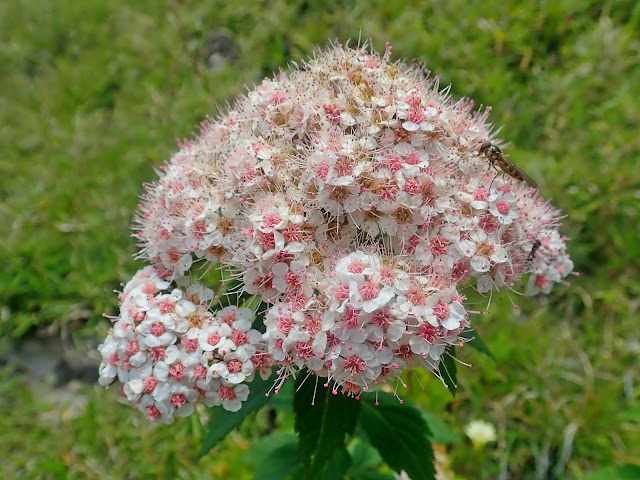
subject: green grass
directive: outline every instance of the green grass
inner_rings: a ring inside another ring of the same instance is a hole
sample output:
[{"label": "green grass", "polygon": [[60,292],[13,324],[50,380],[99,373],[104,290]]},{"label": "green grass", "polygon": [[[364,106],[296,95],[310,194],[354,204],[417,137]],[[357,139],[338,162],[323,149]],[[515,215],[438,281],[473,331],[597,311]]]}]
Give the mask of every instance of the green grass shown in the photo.
[{"label": "green grass", "polygon": [[[115,311],[114,289],[134,272],[134,243],[127,231],[143,182],[154,179],[153,171],[175,148],[175,137],[188,137],[196,124],[238,92],[292,60],[298,60],[329,40],[371,36],[379,50],[390,40],[396,58],[420,59],[446,84],[453,83],[453,93],[494,107],[492,118],[512,144],[511,157],[542,185],[542,192],[567,213],[564,231],[572,240],[568,248],[581,274],[571,287],[558,288],[549,300],[522,299],[517,312],[502,298],[490,316],[478,320],[480,331],[499,361],[495,362],[463,349],[459,357],[475,366],[459,373],[460,392],[454,401],[434,379],[425,378],[425,393],[410,379],[413,398],[460,430],[470,418],[483,418],[497,425],[501,440],[478,453],[465,443],[448,448],[459,478],[498,478],[502,463],[504,478],[579,478],[604,465],[637,462],[640,457],[639,344],[638,319],[640,238],[640,102],[640,6],[632,1],[604,2],[561,0],[533,5],[522,2],[356,1],[164,2],[63,2],[6,0],[0,4],[0,221],[0,333],[5,347],[38,325],[73,332],[78,336],[106,333],[107,325],[99,313]],[[1,445],[9,455],[2,463],[6,478],[176,478],[242,478],[250,475],[239,455],[248,443],[241,435],[228,440],[219,452],[197,463],[192,459],[203,431],[197,417],[154,429],[116,401],[115,394],[82,387],[88,401],[75,418],[28,387],[30,379],[2,372],[0,394],[3,410]],[[235,43],[235,56],[208,69],[206,47],[212,30],[228,34]]]}]

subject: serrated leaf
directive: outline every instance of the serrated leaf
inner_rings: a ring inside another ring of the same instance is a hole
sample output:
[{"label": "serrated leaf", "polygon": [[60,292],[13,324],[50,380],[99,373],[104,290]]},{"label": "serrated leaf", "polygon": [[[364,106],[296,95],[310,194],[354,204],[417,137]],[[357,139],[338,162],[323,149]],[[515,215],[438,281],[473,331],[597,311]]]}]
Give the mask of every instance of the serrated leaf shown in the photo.
[{"label": "serrated leaf", "polygon": [[254,465],[255,469],[254,479],[259,480],[281,480],[285,478],[300,478],[303,468],[302,457],[299,451],[298,444],[298,439],[294,432],[276,432],[258,441],[249,449],[245,455],[247,463]]},{"label": "serrated leaf", "polygon": [[361,402],[341,394],[332,395],[332,389],[321,386],[327,381],[321,378],[316,384],[316,378],[312,376],[305,378],[302,374],[296,383],[296,391],[294,395],[295,431],[299,434],[300,444],[300,450],[304,458],[306,477],[311,478],[320,471],[331,458],[336,450],[344,447],[345,435],[354,433]]},{"label": "serrated leaf", "polygon": [[321,472],[313,480],[335,480],[342,479],[349,469],[352,461],[351,456],[344,446],[336,450],[330,460],[326,464]]},{"label": "serrated leaf", "polygon": [[453,396],[455,397],[457,386],[457,368],[456,363],[454,359],[455,353],[455,348],[451,346],[449,354],[443,355],[442,359],[439,365],[439,373],[445,384]]},{"label": "serrated leaf", "polygon": [[352,461],[350,472],[354,473],[367,470],[372,467],[381,463],[382,459],[376,449],[367,442],[357,437],[356,440],[350,446]]},{"label": "serrated leaf", "polygon": [[383,473],[369,470],[370,471],[359,472],[351,477],[354,480],[396,480],[395,476],[391,474]]},{"label": "serrated leaf", "polygon": [[460,334],[461,337],[468,339],[466,344],[484,354],[488,356],[495,361],[496,359],[495,357],[486,344],[478,334],[477,330],[473,330],[469,331],[466,331]]},{"label": "serrated leaf", "polygon": [[367,396],[363,398],[359,421],[360,425],[366,433],[371,443],[378,451],[385,462],[395,471],[399,473],[404,470],[412,480],[432,480],[436,477],[433,462],[434,456],[430,440],[431,434],[428,427],[419,410],[406,401],[403,405],[391,394],[380,392],[377,395],[379,405],[374,405],[375,397]]},{"label": "serrated leaf", "polygon": [[450,428],[448,424],[440,420],[430,413],[422,411],[421,413],[429,428],[432,433],[432,441],[436,443],[452,444],[461,442],[461,437]]},{"label": "serrated leaf", "polygon": [[271,396],[270,406],[280,412],[291,414],[293,413],[293,400],[295,388],[294,382],[289,381],[284,383],[277,393]]},{"label": "serrated leaf", "polygon": [[350,448],[352,463],[348,473],[348,478],[355,480],[394,480],[395,478],[392,474],[382,473],[371,469],[382,463],[382,458],[376,449],[369,443],[363,439],[357,438],[355,442],[351,443]]},{"label": "serrated leaf", "polygon": [[216,407],[213,411],[214,413],[207,426],[207,432],[201,449],[199,453],[200,458],[219,443],[229,432],[238,427],[247,416],[253,412],[258,410],[268,402],[269,398],[265,396],[274,381],[271,378],[264,380],[257,374],[254,379],[248,385],[250,389],[249,395],[246,401],[242,403],[242,408],[236,412],[230,412],[220,407]]}]

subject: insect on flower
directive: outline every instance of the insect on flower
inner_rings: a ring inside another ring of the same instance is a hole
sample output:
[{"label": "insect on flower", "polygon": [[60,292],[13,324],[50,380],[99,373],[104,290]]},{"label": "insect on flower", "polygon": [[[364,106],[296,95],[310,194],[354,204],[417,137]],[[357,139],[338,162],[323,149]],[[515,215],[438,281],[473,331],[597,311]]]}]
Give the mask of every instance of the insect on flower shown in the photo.
[{"label": "insect on flower", "polygon": [[497,170],[496,165],[502,169],[505,173],[514,178],[521,181],[524,181],[536,190],[538,187],[537,183],[522,170],[507,158],[500,148],[488,142],[484,142],[480,147],[479,152],[484,153],[493,168]]},{"label": "insect on flower", "polygon": [[536,239],[533,244],[532,248],[527,258],[527,264],[531,264],[535,258],[535,254],[542,244],[542,242],[538,239]]}]

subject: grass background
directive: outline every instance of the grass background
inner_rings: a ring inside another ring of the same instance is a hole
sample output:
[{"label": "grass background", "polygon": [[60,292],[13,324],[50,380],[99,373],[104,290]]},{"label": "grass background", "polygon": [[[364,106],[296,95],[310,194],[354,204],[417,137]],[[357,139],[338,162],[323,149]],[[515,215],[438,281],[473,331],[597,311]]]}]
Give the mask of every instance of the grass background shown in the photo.
[{"label": "grass background", "polygon": [[[328,40],[371,36],[379,51],[390,40],[395,58],[419,59],[447,85],[452,82],[454,97],[467,96],[493,106],[492,121],[503,126],[502,136],[512,142],[510,157],[542,185],[542,193],[567,213],[564,231],[571,239],[569,250],[582,275],[544,300],[526,299],[515,312],[505,299],[498,300],[490,316],[477,319],[479,330],[496,356],[496,363],[465,348],[459,358],[474,364],[474,370],[459,373],[460,392],[454,400],[434,378],[422,378],[424,391],[410,378],[411,398],[459,432],[468,420],[481,417],[497,426],[500,440],[478,453],[465,441],[446,447],[457,478],[580,479],[608,465],[640,464],[640,331],[638,327],[640,235],[640,3],[629,1],[556,0],[527,3],[515,1],[292,1],[88,1],[4,0],[0,6],[0,349],[8,350],[38,328],[83,348],[89,338],[104,336],[109,325],[99,314],[116,312],[114,290],[136,270],[128,228],[143,182],[154,179],[153,169],[175,150],[175,137],[189,137],[194,126],[243,89],[292,60],[300,60]],[[0,466],[1,478],[252,478],[250,444],[260,433],[261,418],[230,437],[215,452],[197,463],[195,459],[203,433],[202,413],[168,427],[153,427],[117,401],[115,392],[75,384],[61,400],[50,383],[18,372],[10,362],[0,370],[0,448],[6,455]]]}]

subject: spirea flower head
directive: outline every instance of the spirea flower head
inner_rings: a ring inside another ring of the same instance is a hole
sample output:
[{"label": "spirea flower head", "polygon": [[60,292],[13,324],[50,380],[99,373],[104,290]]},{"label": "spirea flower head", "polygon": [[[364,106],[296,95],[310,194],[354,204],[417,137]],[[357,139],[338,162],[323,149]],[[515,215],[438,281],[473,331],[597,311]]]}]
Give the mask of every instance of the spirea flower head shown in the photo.
[{"label": "spirea flower head", "polygon": [[[546,293],[573,270],[563,238],[558,232],[560,212],[527,185],[509,176],[496,175],[481,147],[484,142],[499,143],[488,120],[490,108],[475,110],[470,100],[456,101],[420,68],[390,60],[391,47],[381,56],[367,46],[354,49],[335,44],[301,65],[262,81],[220,118],[203,121],[197,138],[180,142],[180,149],[159,171],[159,180],[147,185],[133,227],[140,246],[139,257],[151,264],[133,277],[121,295],[121,312],[101,349],[103,360],[99,375],[103,386],[119,379],[129,400],[152,418],[170,421],[175,414],[189,413],[198,401],[237,410],[248,393],[244,388],[256,369],[265,377],[275,365],[282,380],[302,369],[328,379],[324,385],[353,397],[396,379],[406,367],[420,367],[435,371],[448,348],[465,340],[460,335],[472,326],[461,287],[471,285],[481,292],[510,288],[527,275],[529,293]],[[255,313],[237,306],[222,309],[201,286],[184,286],[212,267],[240,281],[240,290],[253,299],[265,333],[250,328]]]}]

